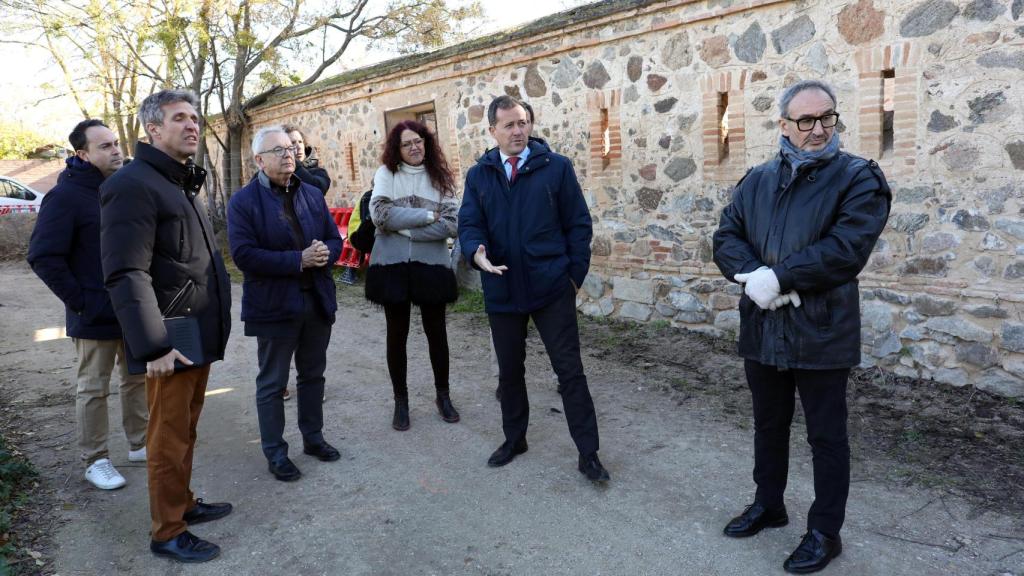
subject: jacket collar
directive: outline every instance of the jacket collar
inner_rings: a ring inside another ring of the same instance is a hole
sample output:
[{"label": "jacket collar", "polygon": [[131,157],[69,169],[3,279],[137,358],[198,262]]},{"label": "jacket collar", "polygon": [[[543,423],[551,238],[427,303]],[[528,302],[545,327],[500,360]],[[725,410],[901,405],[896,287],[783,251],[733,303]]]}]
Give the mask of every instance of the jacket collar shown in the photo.
[{"label": "jacket collar", "polygon": [[[543,156],[551,151],[547,144],[543,139],[532,137],[529,138],[528,145],[530,152],[527,161],[532,162],[538,157]],[[477,161],[481,164],[489,164],[504,170],[500,154],[498,147],[493,147],[485,152]]]},{"label": "jacket collar", "polygon": [[[258,180],[259,184],[263,187],[275,192],[281,191],[282,187],[273,184],[263,170],[259,170],[254,178]],[[297,191],[301,185],[301,180],[293,173],[290,178],[288,184],[288,191],[293,193]]]},{"label": "jacket collar", "polygon": [[97,190],[104,179],[102,173],[92,164],[83,160],[76,156],[72,156],[66,159],[66,169],[59,174],[58,179],[58,183],[73,183],[74,185],[93,190]]},{"label": "jacket collar", "polygon": [[198,194],[205,180],[207,173],[205,169],[194,164],[190,157],[185,163],[178,162],[165,153],[151,145],[143,142],[138,142],[136,146],[136,159],[145,162],[150,165],[170,181],[178,185],[193,198]]}]

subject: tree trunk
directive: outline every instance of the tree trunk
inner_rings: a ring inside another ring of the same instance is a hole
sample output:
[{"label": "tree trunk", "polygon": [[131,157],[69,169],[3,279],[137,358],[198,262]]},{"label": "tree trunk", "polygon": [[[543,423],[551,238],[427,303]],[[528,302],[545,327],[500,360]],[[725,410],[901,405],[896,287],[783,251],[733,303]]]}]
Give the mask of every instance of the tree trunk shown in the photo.
[{"label": "tree trunk", "polygon": [[226,166],[224,184],[225,197],[229,199],[232,193],[243,185],[242,161],[243,155],[243,148],[242,144],[244,131],[244,125],[229,122],[227,126],[227,143]]}]

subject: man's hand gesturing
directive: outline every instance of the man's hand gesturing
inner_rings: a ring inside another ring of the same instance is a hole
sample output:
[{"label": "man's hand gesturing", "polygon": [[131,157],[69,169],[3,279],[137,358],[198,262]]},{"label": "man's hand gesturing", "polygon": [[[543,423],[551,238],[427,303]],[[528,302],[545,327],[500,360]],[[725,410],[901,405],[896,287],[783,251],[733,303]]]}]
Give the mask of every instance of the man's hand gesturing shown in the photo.
[{"label": "man's hand gesturing", "polygon": [[494,266],[487,257],[485,247],[481,243],[475,253],[473,259],[478,268],[486,272],[494,274],[501,275],[508,269],[506,265]]}]

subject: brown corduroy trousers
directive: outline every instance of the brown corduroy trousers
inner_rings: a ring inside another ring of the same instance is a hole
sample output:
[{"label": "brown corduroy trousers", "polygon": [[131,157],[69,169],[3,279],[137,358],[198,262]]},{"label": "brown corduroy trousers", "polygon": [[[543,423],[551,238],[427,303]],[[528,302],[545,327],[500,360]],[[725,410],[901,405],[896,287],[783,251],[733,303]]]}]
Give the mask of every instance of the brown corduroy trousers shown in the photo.
[{"label": "brown corduroy trousers", "polygon": [[152,541],[166,541],[176,537],[188,528],[183,519],[184,513],[196,504],[190,485],[197,425],[204,402],[210,365],[178,372],[163,378],[146,377],[146,390],[150,416],[147,432],[147,461],[150,507],[152,522]]}]

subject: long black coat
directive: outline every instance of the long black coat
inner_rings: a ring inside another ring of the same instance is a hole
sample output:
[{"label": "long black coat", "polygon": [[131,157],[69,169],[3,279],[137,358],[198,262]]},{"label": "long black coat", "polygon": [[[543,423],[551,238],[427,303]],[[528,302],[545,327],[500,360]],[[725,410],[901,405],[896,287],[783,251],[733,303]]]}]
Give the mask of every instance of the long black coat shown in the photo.
[{"label": "long black coat", "polygon": [[66,332],[69,337],[97,340],[121,339],[121,330],[104,284],[100,255],[100,218],[99,187],[105,178],[96,167],[72,155],[66,162],[67,167],[59,176],[57,185],[44,196],[36,224],[31,235],[27,259],[34,271],[64,304],[66,313]]},{"label": "long black coat", "polygon": [[742,357],[781,368],[828,369],[853,367],[860,363],[860,321],[858,277],[888,219],[892,193],[877,163],[842,152],[823,165],[802,168],[790,184],[790,165],[780,157],[752,169],[737,186],[731,203],[722,212],[719,229],[714,233],[714,260],[727,279],[734,281],[735,274],[750,272],[765,264],[777,274],[782,294],[795,289],[803,302],[800,308],[787,305],[775,311],[762,310],[745,294],[739,304],[741,323],[739,353]]},{"label": "long black coat", "polygon": [[[135,160],[108,178],[100,188],[102,264],[106,285],[132,355],[141,360],[150,361],[165,355],[171,348],[162,320],[163,315],[198,317],[205,360],[211,362],[222,358],[230,330],[230,282],[217,246],[213,230],[203,206],[196,204],[196,198],[205,178],[205,171],[191,164],[182,164],[150,145],[138,142]],[[167,307],[179,292],[184,292],[180,302],[172,311]]]}]

